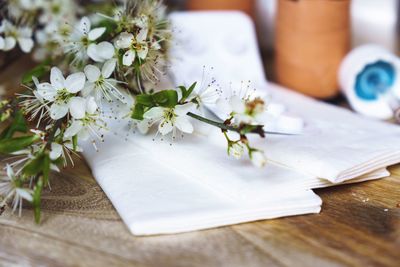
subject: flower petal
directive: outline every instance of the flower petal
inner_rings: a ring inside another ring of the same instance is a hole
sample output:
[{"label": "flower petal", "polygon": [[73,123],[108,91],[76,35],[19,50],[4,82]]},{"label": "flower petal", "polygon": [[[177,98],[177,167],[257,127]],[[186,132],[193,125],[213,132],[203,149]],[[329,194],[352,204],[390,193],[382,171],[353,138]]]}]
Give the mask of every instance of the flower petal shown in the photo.
[{"label": "flower petal", "polygon": [[105,41],[95,45],[97,44],[92,44],[88,46],[87,52],[88,56],[92,59],[97,62],[103,62],[107,60],[112,58],[114,55],[115,49],[113,45],[110,43]]},{"label": "flower petal", "polygon": [[97,39],[103,35],[103,34],[106,30],[106,28],[104,27],[98,27],[100,28],[96,28],[92,30],[88,33],[88,39],[92,41],[96,40]]},{"label": "flower petal", "polygon": [[36,89],[37,87],[37,93],[44,99],[50,101],[54,101],[56,97],[57,93],[56,89],[50,84],[48,83],[39,83],[41,84],[37,84]]},{"label": "flower petal", "polygon": [[95,97],[90,97],[86,99],[86,112],[90,114],[94,114],[97,110],[98,106],[94,98]]},{"label": "flower petal", "polygon": [[161,134],[164,135],[168,134],[169,133],[173,130],[174,127],[171,121],[162,121],[159,125],[158,129]]},{"label": "flower petal", "polygon": [[5,41],[4,51],[8,51],[14,48],[16,44],[16,39],[12,37],[7,37],[6,36]]},{"label": "flower petal", "polygon": [[194,129],[193,130],[193,126],[187,118],[183,117],[177,117],[175,123],[176,127],[181,131],[185,133],[193,133]]},{"label": "flower petal", "polygon": [[19,188],[17,188],[16,191],[19,196],[24,199],[30,202],[32,202],[33,199],[32,194],[25,189]]},{"label": "flower petal", "polygon": [[84,68],[84,72],[89,82],[93,83],[97,81],[99,78],[101,74],[100,69],[96,66],[92,65],[88,65]]},{"label": "flower petal", "polygon": [[8,163],[6,166],[7,174],[7,176],[10,178],[14,177],[14,172],[12,168]]},{"label": "flower petal", "polygon": [[192,103],[186,103],[188,104],[181,105],[177,105],[174,109],[175,114],[179,116],[186,116],[187,113],[191,111],[194,107],[194,104]]},{"label": "flower petal", "polygon": [[83,72],[80,72],[76,73],[69,75],[65,81],[65,87],[69,93],[76,93],[82,90],[85,84],[86,78],[85,74]]},{"label": "flower petal", "polygon": [[243,100],[238,96],[235,95],[231,97],[230,101],[231,107],[233,112],[238,113],[244,113],[245,111],[245,104]]},{"label": "flower petal", "polygon": [[73,97],[69,102],[69,109],[71,114],[73,118],[77,119],[81,119],[85,117],[86,111],[86,102],[85,98],[81,97]]},{"label": "flower petal", "polygon": [[141,59],[145,59],[147,57],[148,51],[148,46],[146,45],[142,45],[142,48],[141,49],[137,51],[138,57]]},{"label": "flower petal", "polygon": [[50,75],[50,81],[52,86],[57,90],[59,90],[64,89],[65,85],[65,79],[60,69],[56,67],[52,67]]},{"label": "flower petal", "polygon": [[134,38],[135,37],[131,34],[126,32],[122,32],[117,38],[115,42],[115,47],[119,49],[124,49],[129,48]]},{"label": "flower petal", "polygon": [[57,143],[52,143],[51,146],[50,156],[49,154],[51,160],[55,160],[59,158],[61,156],[62,152],[62,145],[61,145]]},{"label": "flower petal", "polygon": [[87,35],[89,32],[91,27],[91,23],[89,19],[87,17],[83,17],[80,21],[79,24],[79,28],[78,28],[81,33],[85,35]]},{"label": "flower petal", "polygon": [[149,121],[145,119],[146,120],[143,120],[137,123],[137,127],[139,131],[141,134],[145,134],[149,131],[150,125],[151,125]]},{"label": "flower petal", "polygon": [[89,130],[85,127],[83,127],[81,131],[79,131],[78,135],[78,139],[84,141],[88,140],[90,137],[91,136]]},{"label": "flower petal", "polygon": [[74,136],[80,132],[82,130],[83,126],[82,122],[77,120],[74,120],[71,124],[66,130],[64,134],[65,139],[66,138],[70,138]]},{"label": "flower petal", "polygon": [[21,49],[24,53],[28,53],[31,52],[32,48],[33,48],[34,44],[33,40],[30,38],[18,38],[18,43]]},{"label": "flower petal", "polygon": [[63,118],[68,112],[68,105],[63,103],[61,104],[57,103],[53,103],[50,109],[50,116],[53,120],[57,120]]},{"label": "flower petal", "polygon": [[112,58],[112,59],[107,60],[104,64],[102,68],[102,76],[105,78],[109,78],[114,71],[116,66],[117,60]]},{"label": "flower petal", "polygon": [[123,55],[123,65],[126,66],[131,66],[133,63],[135,59],[135,51],[129,50]]},{"label": "flower petal", "polygon": [[146,26],[145,28],[143,28],[141,29],[136,37],[136,40],[139,42],[145,42],[147,38],[148,32],[148,30]]},{"label": "flower petal", "polygon": [[83,97],[86,97],[91,94],[95,86],[95,84],[90,82],[88,82],[84,85],[86,86],[82,89],[81,93]]},{"label": "flower petal", "polygon": [[23,38],[31,38],[32,36],[32,29],[28,27],[23,27],[18,30],[18,36],[22,37]]},{"label": "flower petal", "polygon": [[152,120],[156,120],[162,118],[164,114],[165,108],[161,107],[154,107],[144,113],[143,117],[146,119]]}]

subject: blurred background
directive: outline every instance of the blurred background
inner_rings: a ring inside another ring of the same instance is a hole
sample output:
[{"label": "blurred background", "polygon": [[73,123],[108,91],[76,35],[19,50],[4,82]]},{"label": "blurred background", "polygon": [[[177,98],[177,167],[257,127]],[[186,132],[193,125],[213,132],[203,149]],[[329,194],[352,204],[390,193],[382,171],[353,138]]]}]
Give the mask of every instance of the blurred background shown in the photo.
[{"label": "blurred background", "polygon": [[366,44],[377,44],[387,52],[397,54],[398,50],[399,16],[399,0],[393,0],[168,0],[167,3],[172,10],[240,10],[250,15],[256,25],[260,50],[264,63],[268,79],[308,95],[325,100],[336,99],[340,94],[340,86],[338,80],[338,71],[343,60],[352,48],[358,47]]}]

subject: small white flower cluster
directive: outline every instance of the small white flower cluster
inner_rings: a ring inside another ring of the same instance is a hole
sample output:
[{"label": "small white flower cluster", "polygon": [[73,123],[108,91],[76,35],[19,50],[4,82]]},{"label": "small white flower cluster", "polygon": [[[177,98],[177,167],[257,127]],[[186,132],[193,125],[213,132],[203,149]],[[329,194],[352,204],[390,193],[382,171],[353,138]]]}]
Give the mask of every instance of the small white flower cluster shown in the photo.
[{"label": "small white flower cluster", "polygon": [[[262,99],[257,97],[252,99],[248,96],[244,97],[240,97],[234,94],[225,105],[225,110],[229,110],[227,124],[234,125],[239,128],[251,127],[254,126],[254,130],[263,131],[262,128],[258,129],[259,125],[259,118],[265,111],[265,104]],[[254,165],[258,167],[262,167],[266,165],[267,162],[263,151],[251,147],[246,136],[242,135],[235,141],[231,140],[229,136],[225,134],[228,144],[228,154],[238,159],[242,157],[246,148],[250,158]],[[262,136],[264,132],[257,132]]]},{"label": "small white flower cluster", "polygon": [[187,114],[196,110],[196,109],[202,111],[206,106],[215,104],[220,99],[219,89],[210,85],[196,91],[194,90],[187,96],[180,94],[176,105],[172,107],[161,107],[159,106],[153,107],[146,111],[143,116],[143,120],[140,124],[141,128],[141,132],[147,132],[153,124],[157,124],[157,134],[159,133],[164,136],[172,133],[172,139],[176,138],[177,131],[190,134],[195,130]]},{"label": "small white flower cluster", "polygon": [[[86,75],[82,72],[74,73],[65,78],[59,68],[52,67],[50,77],[50,82],[39,83],[35,78],[36,91],[35,98],[43,104],[39,107],[45,110],[41,112],[35,111],[43,116],[48,115],[54,121],[60,120],[66,117],[70,118],[67,123],[69,126],[64,133],[63,140],[72,138],[76,135],[83,140],[87,140],[91,134],[97,137],[96,128],[101,129],[102,125],[98,122],[99,112],[98,107],[101,101],[101,97],[98,103],[92,93],[95,87],[99,87],[96,91],[96,98],[102,93],[109,95],[109,91],[114,90],[113,88],[102,87],[107,79],[103,78],[102,74],[97,75],[98,68],[94,66],[85,68]],[[109,73],[113,71],[112,67],[113,63],[107,62],[103,68]],[[82,94],[84,89],[86,92],[84,98]],[[38,119],[43,121],[43,118]]]}]

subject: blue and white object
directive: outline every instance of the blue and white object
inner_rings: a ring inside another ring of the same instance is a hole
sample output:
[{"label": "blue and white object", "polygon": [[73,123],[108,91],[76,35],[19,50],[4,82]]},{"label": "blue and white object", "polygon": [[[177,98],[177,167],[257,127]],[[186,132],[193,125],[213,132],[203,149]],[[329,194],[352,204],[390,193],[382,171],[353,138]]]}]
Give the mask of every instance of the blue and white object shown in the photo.
[{"label": "blue and white object", "polygon": [[393,117],[394,111],[400,107],[399,103],[400,89],[400,60],[395,55],[381,47],[376,45],[364,45],[353,50],[346,56],[341,65],[339,71],[339,82],[342,90],[354,110],[364,115],[379,119],[389,119]]}]

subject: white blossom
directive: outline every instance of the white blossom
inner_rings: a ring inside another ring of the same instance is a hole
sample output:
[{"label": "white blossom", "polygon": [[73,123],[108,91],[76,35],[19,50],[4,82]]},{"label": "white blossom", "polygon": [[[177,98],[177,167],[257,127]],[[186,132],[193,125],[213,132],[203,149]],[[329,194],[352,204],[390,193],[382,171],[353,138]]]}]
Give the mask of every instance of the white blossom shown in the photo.
[{"label": "white blossom", "polygon": [[79,119],[84,117],[86,111],[81,107],[84,107],[85,99],[75,95],[84,88],[86,79],[84,73],[80,72],[72,74],[65,78],[62,73],[56,66],[51,69],[50,79],[51,83],[42,83],[37,85],[37,91],[40,97],[51,103],[50,112],[50,117],[55,120],[62,119],[69,111],[73,118]]},{"label": "white blossom", "polygon": [[240,159],[242,156],[244,152],[244,150],[243,145],[242,145],[238,142],[232,142],[228,147],[228,154],[231,155],[237,159]]},{"label": "white blossom", "polygon": [[64,134],[64,138],[71,138],[77,135],[79,139],[84,141],[89,139],[91,135],[101,140],[103,138],[97,133],[102,129],[106,127],[100,121],[98,114],[98,107],[93,97],[88,97],[85,101],[83,107],[84,111],[84,115],[81,119],[74,118],[69,126],[66,130]]},{"label": "white blossom", "polygon": [[257,124],[259,120],[259,116],[265,111],[265,105],[263,100],[259,98],[255,98],[251,100],[247,99],[239,98],[241,97],[235,95],[230,98],[229,103],[229,107],[228,109],[230,114],[227,117],[233,116],[237,124],[243,123],[250,124]]},{"label": "white blossom", "polygon": [[98,44],[95,41],[103,35],[107,28],[102,27],[91,29],[91,22],[87,17],[83,17],[78,24],[74,28],[67,41],[65,45],[65,52],[70,53],[74,55],[74,62],[82,62],[88,59],[88,57],[97,62],[103,62],[110,59],[114,56],[114,46],[110,43],[105,41]]},{"label": "white blossom", "polygon": [[115,42],[115,48],[126,50],[124,54],[122,59],[123,65],[127,66],[131,66],[137,57],[141,60],[146,59],[149,49],[146,39],[147,39],[148,30],[145,28],[140,30],[136,36],[130,33],[126,32],[121,33],[117,38]]},{"label": "white blossom", "polygon": [[34,43],[32,37],[32,29],[26,26],[22,27],[18,27],[14,25],[9,21],[5,19],[3,19],[0,26],[0,35],[2,34],[4,37],[0,36],[0,50],[8,51],[13,49],[17,43],[23,52],[28,53],[33,49]]},{"label": "white blossom", "polygon": [[172,132],[173,139],[176,134],[176,129],[177,129],[184,133],[193,133],[193,126],[190,121],[186,114],[193,108],[193,104],[189,103],[182,105],[178,105],[173,108],[155,107],[152,108],[145,113],[143,117],[149,121],[149,126],[155,123],[159,122],[158,128],[158,132],[162,134],[162,135],[166,135]]},{"label": "white blossom", "polygon": [[111,59],[105,62],[101,70],[97,66],[91,65],[87,65],[84,69],[87,79],[86,85],[82,91],[82,95],[85,97],[89,95],[93,95],[98,104],[102,100],[100,99],[104,98],[110,101],[117,99],[124,102],[124,95],[117,89],[117,84],[122,82],[117,81],[116,79],[110,78],[115,69],[116,65],[116,59]]},{"label": "white blossom", "polygon": [[31,202],[33,199],[32,194],[33,194],[32,190],[27,189],[22,187],[15,174],[11,166],[7,164],[6,168],[7,176],[1,177],[0,180],[0,194],[3,198],[2,203],[1,201],[0,206],[4,206],[5,203],[11,198],[13,198],[12,205],[13,209],[12,210],[14,213],[19,208],[19,216],[21,216],[23,199]]}]

